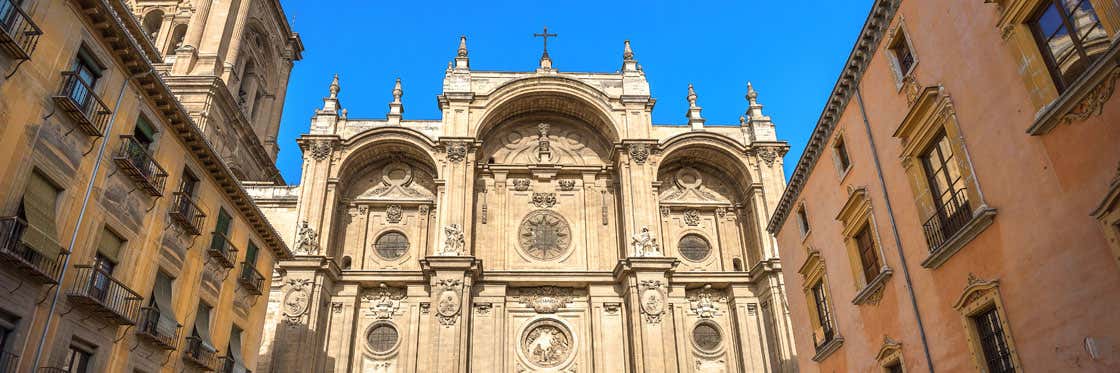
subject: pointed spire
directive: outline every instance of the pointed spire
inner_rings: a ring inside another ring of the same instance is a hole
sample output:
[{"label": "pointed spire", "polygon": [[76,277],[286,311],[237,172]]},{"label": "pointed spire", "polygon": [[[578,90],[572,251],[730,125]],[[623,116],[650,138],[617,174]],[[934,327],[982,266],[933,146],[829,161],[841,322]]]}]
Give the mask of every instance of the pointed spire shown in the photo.
[{"label": "pointed spire", "polygon": [[746,96],[746,97],[748,101],[751,105],[757,105],[757,93],[754,89],[752,83],[748,80],[747,85],[748,92]]},{"label": "pointed spire", "polygon": [[401,86],[401,79],[398,77],[395,82],[394,88],[392,92],[394,98],[393,103],[400,103],[403,92]]},{"label": "pointed spire", "polygon": [[[458,48],[456,57],[454,61],[454,70],[469,70],[469,53],[467,48],[466,39],[466,35],[460,36]],[[449,68],[451,67],[449,63]]]},{"label": "pointed spire", "polygon": [[340,90],[339,76],[336,72],[333,77],[333,79],[329,87],[330,99],[337,99],[337,96]]},{"label": "pointed spire", "polygon": [[624,43],[623,57],[623,61],[622,72],[633,72],[640,71],[641,69],[636,60],[632,49],[629,40],[625,40]]},{"label": "pointed spire", "polygon": [[468,57],[468,51],[466,43],[466,36],[460,36],[460,38],[459,45],[457,53],[457,57]]},{"label": "pointed spire", "polygon": [[689,103],[689,108],[686,114],[688,121],[688,123],[692,130],[703,130],[705,119],[702,117],[701,112],[702,108],[697,105],[697,99],[698,97],[692,84],[689,82],[687,99]]},{"label": "pointed spire", "polygon": [[746,98],[749,104],[746,114],[747,120],[745,126],[748,133],[750,141],[771,141],[776,140],[773,124],[770,117],[766,116],[762,110],[764,106],[758,103],[758,94],[755,90],[752,84],[748,81]]},{"label": "pointed spire", "polygon": [[388,125],[399,125],[403,114],[403,105],[401,99],[403,95],[403,92],[400,78],[398,77],[395,82],[393,90],[392,89],[393,100],[389,105],[390,109],[387,115]]},{"label": "pointed spire", "polygon": [[687,99],[691,108],[696,107],[697,97],[697,95],[694,89],[693,84],[689,83],[688,88],[688,92]]},{"label": "pointed spire", "polygon": [[753,87],[752,83],[748,81],[746,98],[749,104],[749,107],[746,113],[747,117],[753,120],[763,120],[765,117],[762,112],[763,105],[759,104],[757,100],[758,94]]}]

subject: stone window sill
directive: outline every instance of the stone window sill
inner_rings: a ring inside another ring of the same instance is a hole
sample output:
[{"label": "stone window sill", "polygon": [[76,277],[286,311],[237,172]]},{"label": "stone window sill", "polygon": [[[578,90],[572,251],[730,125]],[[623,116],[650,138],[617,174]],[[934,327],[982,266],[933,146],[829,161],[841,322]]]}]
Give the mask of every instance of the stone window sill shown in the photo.
[{"label": "stone window sill", "polygon": [[994,218],[997,213],[996,209],[985,206],[981,206],[968,223],[964,225],[961,229],[948,239],[936,250],[931,252],[927,258],[921,262],[922,267],[929,269],[935,269],[939,267],[943,264],[957,252],[993,223]]},{"label": "stone window sill", "polygon": [[844,338],[840,335],[836,335],[830,341],[816,349],[816,354],[812,358],[813,361],[819,363],[825,359],[840,348],[844,342]]},{"label": "stone window sill", "polygon": [[876,303],[881,299],[883,290],[884,290],[886,281],[892,276],[893,271],[890,267],[884,266],[881,270],[879,274],[860,290],[852,300],[852,304],[859,305],[870,303]]},{"label": "stone window sill", "polygon": [[1035,122],[1027,129],[1027,133],[1033,135],[1044,135],[1060,124],[1079,121],[1100,113],[1111,96],[1116,85],[1116,80],[1120,78],[1120,69],[1115,66],[1120,59],[1120,38],[1116,38],[1111,44],[1109,50],[1102,54],[1097,59],[1078,79],[1052,102],[1041,109],[1036,116]]}]

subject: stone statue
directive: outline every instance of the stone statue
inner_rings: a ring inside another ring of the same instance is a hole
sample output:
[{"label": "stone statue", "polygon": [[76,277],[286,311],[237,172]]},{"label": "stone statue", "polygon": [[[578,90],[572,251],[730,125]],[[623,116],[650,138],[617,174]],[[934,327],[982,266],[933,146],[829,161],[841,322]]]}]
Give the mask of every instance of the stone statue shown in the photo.
[{"label": "stone statue", "polygon": [[639,233],[632,235],[632,244],[634,251],[634,255],[638,257],[658,257],[662,256],[660,249],[656,241],[656,238],[653,238],[648,228],[649,227],[642,227]]},{"label": "stone statue", "polygon": [[308,221],[303,220],[298,231],[298,236],[296,246],[296,254],[307,255],[313,255],[317,254],[319,249],[318,236],[314,229],[310,228]]},{"label": "stone statue", "polygon": [[462,255],[464,246],[464,234],[460,225],[456,224],[452,224],[444,228],[445,238],[444,245],[438,255],[445,256],[458,256]]}]

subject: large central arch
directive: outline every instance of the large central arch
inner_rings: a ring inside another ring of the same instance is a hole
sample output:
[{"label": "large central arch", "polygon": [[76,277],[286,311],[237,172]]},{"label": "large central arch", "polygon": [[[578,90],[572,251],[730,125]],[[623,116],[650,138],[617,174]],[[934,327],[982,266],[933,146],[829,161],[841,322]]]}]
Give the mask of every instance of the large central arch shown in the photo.
[{"label": "large central arch", "polygon": [[536,112],[549,112],[575,118],[588,124],[610,143],[618,143],[622,137],[618,124],[612,114],[612,109],[609,105],[610,99],[601,91],[585,83],[565,77],[531,77],[510,81],[496,88],[488,94],[486,106],[480,119],[472,129],[471,134],[478,139],[486,139],[494,128],[512,118],[525,114]]}]

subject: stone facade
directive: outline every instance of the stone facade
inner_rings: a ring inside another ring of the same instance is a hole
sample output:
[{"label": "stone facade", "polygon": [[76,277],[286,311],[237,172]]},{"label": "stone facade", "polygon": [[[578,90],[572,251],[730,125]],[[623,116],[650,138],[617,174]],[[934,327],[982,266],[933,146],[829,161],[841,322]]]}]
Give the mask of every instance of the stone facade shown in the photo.
[{"label": "stone facade", "polygon": [[749,107],[739,125],[705,125],[695,90],[688,86],[689,108],[686,125],[652,125],[650,88],[629,44],[625,45],[619,73],[568,73],[555,70],[546,52],[536,72],[471,71],[465,37],[444,78],[440,120],[403,120],[402,85],[398,79],[386,119],[350,119],[340,102],[341,84],[336,76],[300,145],[304,152],[302,184],[297,187],[255,187],[248,189],[274,225],[286,231],[296,259],[279,262],[269,301],[269,315],[258,370],[273,372],[555,372],[797,371],[778,251],[764,227],[784,185],[782,160],[788,145],[775,137],[774,126],[749,88]]},{"label": "stone facade", "polygon": [[[1074,2],[1034,0],[944,1],[934,0],[877,0],[768,227],[777,237],[784,261],[800,369],[812,372],[964,372],[1120,372],[1120,319],[1115,316],[1120,288],[1120,154],[1118,150],[1120,107],[1114,93],[1120,74],[1120,7],[1115,0],[1085,0],[1075,12],[1057,8]],[[1056,36],[1047,44],[1038,35],[1063,34],[1052,29],[1065,11],[1078,39]]]},{"label": "stone facade", "polygon": [[[187,108],[162,74],[164,55],[148,36],[133,4],[118,0],[31,0],[0,2],[0,69],[6,72],[0,80],[0,320],[0,372],[141,372],[244,371],[255,366],[267,307],[267,294],[273,267],[278,260],[291,257],[290,250],[254,204],[211,136],[194,121],[207,114]],[[210,1],[160,1],[163,6],[182,8],[174,16],[194,20],[204,17],[190,10]],[[281,12],[272,1],[241,1],[275,14]],[[224,24],[184,30],[223,36]],[[263,154],[264,147],[249,143],[246,150]]]}]

